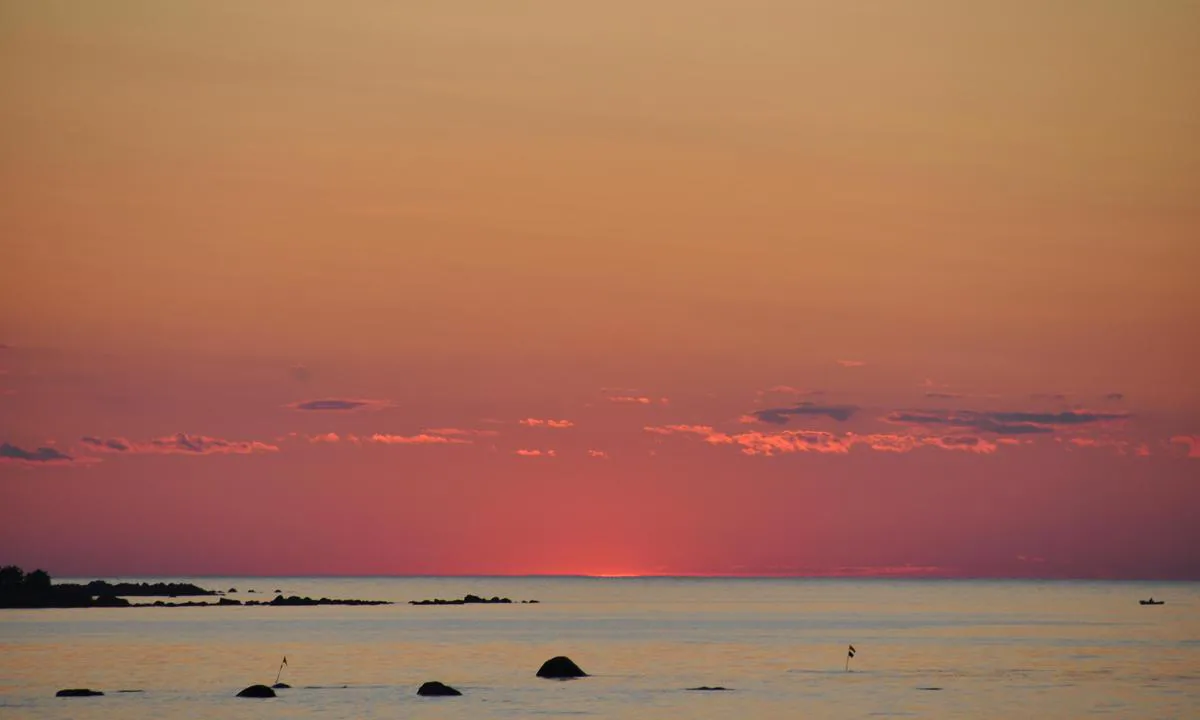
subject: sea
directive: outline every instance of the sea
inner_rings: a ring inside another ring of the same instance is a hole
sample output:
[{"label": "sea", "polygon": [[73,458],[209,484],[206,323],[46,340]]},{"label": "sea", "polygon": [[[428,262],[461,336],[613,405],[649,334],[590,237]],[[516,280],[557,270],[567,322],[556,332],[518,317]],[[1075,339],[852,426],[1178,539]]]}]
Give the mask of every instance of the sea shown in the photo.
[{"label": "sea", "polygon": [[[287,595],[397,601],[388,606],[238,607],[0,610],[0,720],[118,718],[122,720],[180,719],[609,718],[769,719],[774,718],[1200,718],[1200,583],[972,580],[518,577],[388,578],[135,578],[139,581],[188,581],[241,600]],[[540,601],[535,604],[412,606],[408,601],[470,594]],[[567,681],[538,679],[535,674],[545,659],[568,655],[591,676]],[[277,676],[292,686],[273,699],[237,699],[236,692],[253,683],[274,683]],[[415,690],[432,679],[462,690],[461,698],[420,698]],[[103,690],[103,697],[57,698],[57,689],[80,687]],[[1137,600],[1153,596],[1166,604],[1141,607]],[[688,690],[703,686],[727,688],[723,691]]]}]

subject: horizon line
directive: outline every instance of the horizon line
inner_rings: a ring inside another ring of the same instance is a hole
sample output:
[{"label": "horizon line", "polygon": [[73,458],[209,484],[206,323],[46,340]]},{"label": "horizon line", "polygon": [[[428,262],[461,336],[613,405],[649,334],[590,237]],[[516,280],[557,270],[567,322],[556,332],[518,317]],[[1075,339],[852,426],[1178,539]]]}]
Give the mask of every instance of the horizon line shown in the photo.
[{"label": "horizon line", "polygon": [[677,579],[684,580],[810,580],[961,581],[1031,581],[1054,582],[1151,582],[1200,583],[1200,578],[1158,577],[1117,577],[1086,575],[1049,576],[1027,575],[995,575],[892,573],[860,574],[743,574],[707,573],[466,573],[441,574],[421,573],[380,573],[358,574],[325,573],[303,574],[244,574],[240,573],[168,574],[158,573],[104,574],[84,575],[67,574],[52,576],[58,579],[73,580],[86,579],[162,579],[166,578],[185,579],[237,578],[288,579],[456,579],[460,578],[497,579],[564,579],[609,580]]}]

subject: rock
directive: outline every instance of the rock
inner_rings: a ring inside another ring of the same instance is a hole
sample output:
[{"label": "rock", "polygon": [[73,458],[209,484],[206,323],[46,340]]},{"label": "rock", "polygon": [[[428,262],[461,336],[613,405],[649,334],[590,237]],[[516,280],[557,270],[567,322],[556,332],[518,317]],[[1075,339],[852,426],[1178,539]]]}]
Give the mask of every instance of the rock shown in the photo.
[{"label": "rock", "polygon": [[219,599],[217,604],[223,606],[238,606],[242,605],[242,601],[222,597]]},{"label": "rock", "polygon": [[280,594],[283,592],[279,589],[275,589],[274,592],[276,594]]},{"label": "rock", "polygon": [[292,687],[288,684],[283,682],[278,682],[271,686],[274,689],[289,689]]},{"label": "rock", "polygon": [[73,689],[66,689],[60,690],[56,693],[56,697],[80,697],[103,696],[104,692],[82,688],[75,688]]},{"label": "rock", "polygon": [[419,696],[460,696],[463,694],[458,690],[444,684],[438,681],[429,681],[421,685],[417,692]]},{"label": "rock", "polygon": [[688,691],[728,691],[728,689],[722,686],[698,686],[700,687],[687,688]]},{"label": "rock", "polygon": [[558,656],[546,661],[537,672],[537,677],[553,679],[567,679],[587,676],[588,675],[571,660],[565,656]]},{"label": "rock", "polygon": [[229,588],[227,592],[230,593],[236,593],[238,592],[237,588],[232,587],[230,588]]},{"label": "rock", "polygon": [[[457,599],[448,599],[438,598],[408,601],[410,605],[450,605],[483,604],[511,604],[515,601],[509,598],[502,598],[498,596],[494,596],[489,599],[473,594],[467,594],[463,598]],[[523,603],[530,601],[519,601]]]},{"label": "rock", "polygon": [[257,684],[248,687],[237,693],[237,697],[250,698],[275,698],[276,694],[273,689],[265,685]]}]

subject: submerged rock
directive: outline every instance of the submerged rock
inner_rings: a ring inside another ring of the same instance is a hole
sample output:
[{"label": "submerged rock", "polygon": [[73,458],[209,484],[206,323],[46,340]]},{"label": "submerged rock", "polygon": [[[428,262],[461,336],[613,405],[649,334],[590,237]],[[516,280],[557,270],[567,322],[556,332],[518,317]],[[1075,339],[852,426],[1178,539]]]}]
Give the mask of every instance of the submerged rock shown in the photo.
[{"label": "submerged rock", "polygon": [[553,679],[567,679],[581,677],[585,677],[588,675],[582,669],[566,656],[558,656],[546,661],[537,672],[537,677]]},{"label": "submerged rock", "polygon": [[723,691],[728,691],[728,688],[721,686],[698,686],[700,687],[687,688],[688,691],[704,691],[708,692]]},{"label": "submerged rock", "polygon": [[56,694],[57,697],[80,697],[103,696],[104,692],[83,688],[74,688],[72,689],[65,689],[59,690]]},{"label": "submerged rock", "polygon": [[438,681],[429,681],[421,685],[417,692],[418,696],[440,696],[444,697],[453,696],[461,696],[462,694],[459,690],[444,684]]},{"label": "submerged rock", "polygon": [[278,682],[271,686],[274,689],[291,689],[291,686],[289,684],[282,682]]},{"label": "submerged rock", "polygon": [[472,594],[468,594],[460,599],[449,599],[437,598],[421,600],[415,600],[409,601],[409,605],[456,605],[479,604],[512,604],[514,601],[510,598],[503,598],[498,596],[494,596],[489,599],[484,597]]},{"label": "submerged rock", "polygon": [[250,698],[275,698],[276,694],[273,689],[265,685],[257,684],[248,687],[237,693],[237,697]]}]

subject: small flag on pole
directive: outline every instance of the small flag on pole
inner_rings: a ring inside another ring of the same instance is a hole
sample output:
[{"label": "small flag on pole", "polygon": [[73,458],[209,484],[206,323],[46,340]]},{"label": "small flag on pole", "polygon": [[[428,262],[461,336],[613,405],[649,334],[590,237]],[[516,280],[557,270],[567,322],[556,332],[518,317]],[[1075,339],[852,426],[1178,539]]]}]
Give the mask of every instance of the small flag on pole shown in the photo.
[{"label": "small flag on pole", "polygon": [[847,656],[845,666],[845,670],[848,671],[849,660],[855,656],[856,652],[855,648],[851,643],[848,648]]},{"label": "small flag on pole", "polygon": [[[849,658],[853,658],[855,656],[856,650],[853,645],[849,645],[848,650],[848,656]],[[286,663],[286,657],[285,659],[285,665]]]},{"label": "small flag on pole", "polygon": [[[282,660],[282,664],[283,666],[287,666],[288,663],[287,662],[286,656],[284,656]],[[853,651],[853,648],[850,649]]]}]

